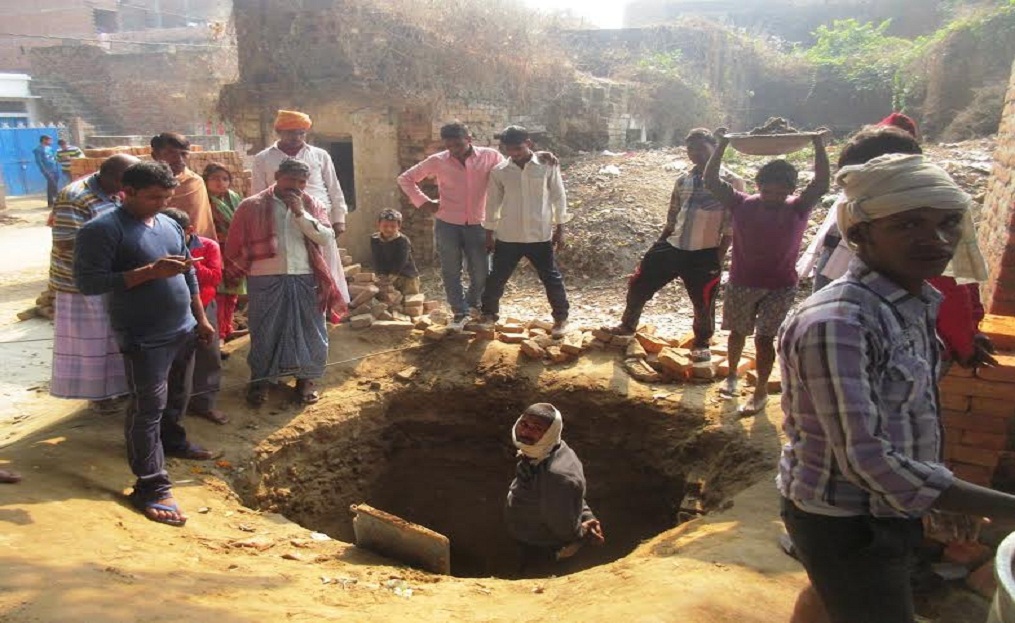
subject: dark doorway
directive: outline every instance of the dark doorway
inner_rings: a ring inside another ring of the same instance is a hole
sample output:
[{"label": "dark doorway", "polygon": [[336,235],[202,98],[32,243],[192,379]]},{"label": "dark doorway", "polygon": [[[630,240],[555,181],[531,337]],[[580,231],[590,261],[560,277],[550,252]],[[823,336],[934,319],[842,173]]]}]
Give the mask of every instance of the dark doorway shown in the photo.
[{"label": "dark doorway", "polygon": [[356,210],[356,193],[354,169],[354,157],[353,144],[351,139],[329,143],[329,152],[337,171],[337,175],[347,204],[350,212]]}]

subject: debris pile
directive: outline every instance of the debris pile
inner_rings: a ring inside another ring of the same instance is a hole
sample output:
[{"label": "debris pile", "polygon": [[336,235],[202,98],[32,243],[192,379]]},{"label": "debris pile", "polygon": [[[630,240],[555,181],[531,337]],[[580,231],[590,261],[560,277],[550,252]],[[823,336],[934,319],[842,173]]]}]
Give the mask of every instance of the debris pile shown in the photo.
[{"label": "debris pile", "polygon": [[349,307],[350,325],[355,329],[363,329],[371,327],[377,321],[400,323],[408,327],[417,322],[425,314],[439,310],[442,304],[438,301],[427,301],[424,294],[404,294],[397,290],[394,283],[385,276],[378,276],[371,272],[364,271],[361,265],[356,263],[346,249],[339,249],[344,272],[348,282],[350,298]]}]

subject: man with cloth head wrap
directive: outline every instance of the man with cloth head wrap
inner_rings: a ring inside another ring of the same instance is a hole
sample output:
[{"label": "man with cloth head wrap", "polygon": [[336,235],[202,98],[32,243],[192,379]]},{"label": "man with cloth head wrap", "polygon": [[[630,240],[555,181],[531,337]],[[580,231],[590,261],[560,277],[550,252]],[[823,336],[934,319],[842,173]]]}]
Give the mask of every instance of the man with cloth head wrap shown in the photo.
[{"label": "man with cloth head wrap", "polygon": [[600,523],[595,517],[585,500],[586,483],[582,465],[575,453],[561,438],[563,424],[560,412],[550,403],[536,403],[527,408],[514,425],[512,435],[519,457],[515,478],[509,486],[505,514],[508,532],[522,546],[523,574],[533,565],[571,557],[586,540],[600,545],[605,540]]},{"label": "man with cloth head wrap", "polygon": [[942,273],[951,261],[956,270],[976,272],[983,263],[972,241],[970,199],[943,170],[918,155],[892,154],[841,169],[837,177],[846,197],[838,203],[838,225],[857,254],[845,275],[805,301],[783,325],[779,338],[783,383],[784,430],[788,439],[782,453],[777,481],[782,497],[782,519],[813,585],[801,593],[792,621],[848,623],[912,623],[914,617],[910,573],[912,553],[922,537],[922,517],[933,511],[1015,519],[1015,497],[959,480],[942,463],[940,408],[935,385],[940,361],[934,326],[941,295],[924,281]]},{"label": "man with cloth head wrap", "polygon": [[338,323],[350,299],[347,282],[340,260],[337,239],[346,229],[346,216],[349,211],[334,163],[329,152],[305,142],[312,125],[311,117],[302,111],[278,110],[274,124],[274,128],[279,138],[274,144],[255,155],[252,169],[251,196],[261,192],[275,184],[275,176],[281,163],[288,159],[294,159],[305,164],[310,170],[305,192],[324,207],[323,223],[333,229],[335,239],[321,245],[325,260],[340,295],[341,303],[331,309],[327,319],[334,323]]}]

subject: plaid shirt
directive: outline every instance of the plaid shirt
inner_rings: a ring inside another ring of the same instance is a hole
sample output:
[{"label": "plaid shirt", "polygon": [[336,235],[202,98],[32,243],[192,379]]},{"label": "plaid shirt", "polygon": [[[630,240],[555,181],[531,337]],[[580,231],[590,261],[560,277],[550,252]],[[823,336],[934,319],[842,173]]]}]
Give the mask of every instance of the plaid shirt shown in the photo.
[{"label": "plaid shirt", "polygon": [[[667,218],[667,226],[672,227],[674,231],[669,240],[676,248],[687,251],[694,251],[719,247],[723,237],[731,234],[730,214],[704,186],[702,172],[694,170],[678,176],[671,197]],[[742,192],[745,188],[744,182],[740,177],[723,168],[720,176],[737,190]]]},{"label": "plaid shirt", "polygon": [[915,297],[855,258],[845,276],[811,297],[783,324],[779,339],[783,384],[784,431],[789,440],[782,452],[777,483],[783,495],[807,512],[837,516],[918,517],[927,512],[941,493],[955,481],[952,473],[940,463],[942,445],[936,381],[939,368],[939,348],[934,328],[941,295],[925,284],[921,297]]},{"label": "plaid shirt", "polygon": [[[87,222],[102,214],[119,206],[119,196],[107,196],[100,188],[97,173],[71,183],[58,193],[52,215],[52,238],[54,243],[61,242],[74,241],[79,229]],[[54,244],[51,253],[50,276],[50,285],[53,290],[70,293],[78,293],[73,274],[74,256],[74,249],[61,250]]]}]

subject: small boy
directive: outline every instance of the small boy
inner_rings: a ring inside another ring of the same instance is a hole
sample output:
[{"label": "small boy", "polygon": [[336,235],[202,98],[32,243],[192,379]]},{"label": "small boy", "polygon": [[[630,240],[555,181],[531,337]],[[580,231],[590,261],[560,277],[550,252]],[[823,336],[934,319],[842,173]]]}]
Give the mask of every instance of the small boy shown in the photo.
[{"label": "small boy", "polygon": [[378,218],[378,232],[371,236],[371,248],[374,270],[381,279],[389,281],[402,295],[411,295],[420,293],[419,273],[413,259],[411,241],[400,232],[402,217],[400,212],[389,208],[381,211]]},{"label": "small boy", "polygon": [[786,160],[774,160],[761,167],[756,176],[758,194],[750,195],[737,191],[720,177],[721,162],[729,141],[724,128],[715,131],[720,143],[705,168],[704,181],[706,188],[730,211],[733,225],[733,249],[731,273],[724,300],[723,328],[731,332],[728,342],[729,374],[722,392],[731,398],[737,395],[737,370],[747,336],[754,333],[757,353],[757,381],[753,398],[738,408],[741,415],[750,416],[762,411],[768,403],[768,383],[775,361],[775,336],[794,303],[798,277],[795,266],[810,213],[830,188],[830,166],[822,135],[813,136],[815,177],[800,195],[795,195],[798,179],[797,170]]},{"label": "small boy", "polygon": [[207,344],[199,342],[195,351],[192,378],[192,392],[189,402],[188,413],[207,419],[221,426],[229,422],[228,416],[215,408],[221,383],[221,357],[216,295],[223,276],[223,261],[218,242],[197,235],[188,214],[176,208],[168,208],[162,213],[178,224],[184,232],[187,245],[194,260],[194,268],[198,283],[200,296],[207,318],[215,329],[215,334]]},{"label": "small boy", "polygon": [[559,167],[533,151],[528,131],[521,126],[511,126],[498,136],[507,158],[490,172],[487,197],[487,214],[484,223],[487,239],[487,250],[493,252],[492,267],[482,298],[482,323],[488,325],[497,322],[500,303],[507,283],[521,259],[527,258],[536,270],[545,288],[552,309],[553,321],[552,336],[559,339],[566,333],[569,308],[564,282],[555,260],[555,252],[563,243],[563,224],[567,219],[565,191]]}]

